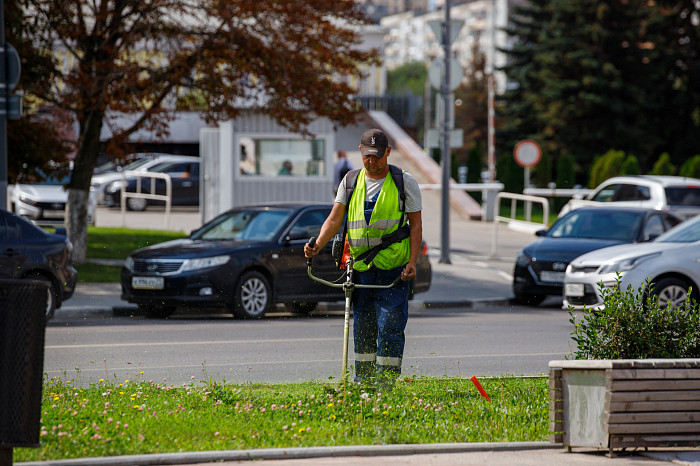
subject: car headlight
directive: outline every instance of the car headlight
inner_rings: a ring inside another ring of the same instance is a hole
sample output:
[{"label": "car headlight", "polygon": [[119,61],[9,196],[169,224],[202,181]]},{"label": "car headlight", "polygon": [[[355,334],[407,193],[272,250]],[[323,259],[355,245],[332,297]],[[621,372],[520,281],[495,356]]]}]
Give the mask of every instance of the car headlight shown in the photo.
[{"label": "car headlight", "polygon": [[131,256],[130,256],[126,258],[123,265],[127,270],[132,271],[133,264],[133,260]]},{"label": "car headlight", "polygon": [[20,202],[27,205],[34,206],[36,205],[36,201],[33,200],[29,198],[22,196],[19,197],[19,202]]},{"label": "car headlight", "polygon": [[183,272],[202,269],[207,268],[219,266],[225,264],[230,260],[230,256],[226,255],[221,256],[208,257],[202,258],[190,259],[186,259],[181,270]]},{"label": "car headlight", "polygon": [[121,182],[112,182],[106,186],[105,191],[109,193],[113,193],[120,189],[121,187]]},{"label": "car headlight", "polygon": [[533,258],[523,250],[521,250],[518,254],[516,260],[516,262],[520,265],[526,266],[530,264],[533,260]]},{"label": "car headlight", "polygon": [[658,256],[662,253],[658,252],[660,253],[656,253],[633,257],[603,265],[600,270],[600,273],[624,272],[628,271],[632,269],[638,265],[646,261]]}]

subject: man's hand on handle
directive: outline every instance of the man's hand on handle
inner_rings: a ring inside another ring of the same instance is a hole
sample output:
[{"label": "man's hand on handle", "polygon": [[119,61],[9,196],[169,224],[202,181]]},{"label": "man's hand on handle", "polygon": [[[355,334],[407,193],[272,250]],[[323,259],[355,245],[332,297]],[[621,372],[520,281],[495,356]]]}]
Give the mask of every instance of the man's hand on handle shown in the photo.
[{"label": "man's hand on handle", "polygon": [[413,263],[409,262],[405,267],[401,274],[401,278],[403,281],[407,281],[413,278],[415,278],[416,274],[416,265]]}]

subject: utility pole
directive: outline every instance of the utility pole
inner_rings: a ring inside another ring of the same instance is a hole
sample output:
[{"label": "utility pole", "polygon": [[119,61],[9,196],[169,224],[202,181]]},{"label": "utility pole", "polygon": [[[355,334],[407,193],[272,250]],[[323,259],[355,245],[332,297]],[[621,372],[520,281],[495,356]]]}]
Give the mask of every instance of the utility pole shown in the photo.
[{"label": "utility pole", "polygon": [[441,210],[441,252],[440,263],[451,264],[449,252],[449,183],[451,176],[451,169],[450,138],[451,128],[449,128],[450,114],[450,61],[451,57],[450,48],[451,43],[450,24],[450,0],[445,0],[445,19],[442,25],[442,40],[444,52],[444,64],[441,89],[441,93],[443,104],[443,112],[440,128],[441,141],[442,177],[442,188],[441,193],[442,197]]}]

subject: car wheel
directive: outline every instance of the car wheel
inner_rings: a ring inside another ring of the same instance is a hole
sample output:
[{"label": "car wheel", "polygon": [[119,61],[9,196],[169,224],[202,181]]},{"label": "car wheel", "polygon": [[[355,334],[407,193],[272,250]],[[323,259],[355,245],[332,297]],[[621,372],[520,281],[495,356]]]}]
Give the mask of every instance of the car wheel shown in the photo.
[{"label": "car wheel", "polygon": [[147,200],[142,198],[136,198],[128,197],[126,203],[126,207],[127,205],[128,210],[135,211],[142,211],[146,210],[147,204]]},{"label": "car wheel", "polygon": [[519,304],[532,306],[536,306],[542,303],[546,299],[546,295],[534,294],[516,294],[514,300],[516,304]]},{"label": "car wheel", "polygon": [[261,273],[252,271],[244,274],[239,281],[236,291],[235,301],[232,311],[235,317],[243,319],[262,318],[271,304],[271,288],[267,279]]},{"label": "car wheel", "polygon": [[103,204],[107,207],[115,207],[116,205],[113,195],[109,194],[105,194],[103,200]]},{"label": "car wheel", "polygon": [[677,308],[688,298],[688,290],[691,286],[686,282],[678,278],[672,277],[659,280],[659,282],[653,285],[653,292],[657,297],[659,306],[664,308],[670,304],[673,310]]},{"label": "car wheel", "polygon": [[47,293],[46,320],[51,320],[54,316],[58,301],[58,296],[57,291],[53,283],[50,279],[43,275],[38,274],[28,275],[28,279],[40,281],[46,283],[48,286]]},{"label": "car wheel", "polygon": [[317,302],[285,302],[285,308],[290,312],[300,315],[308,315],[315,310],[318,304]]},{"label": "car wheel", "polygon": [[141,312],[147,316],[153,318],[163,319],[168,317],[173,314],[177,307],[171,306],[159,306],[161,307],[145,304],[139,304],[138,307]]}]

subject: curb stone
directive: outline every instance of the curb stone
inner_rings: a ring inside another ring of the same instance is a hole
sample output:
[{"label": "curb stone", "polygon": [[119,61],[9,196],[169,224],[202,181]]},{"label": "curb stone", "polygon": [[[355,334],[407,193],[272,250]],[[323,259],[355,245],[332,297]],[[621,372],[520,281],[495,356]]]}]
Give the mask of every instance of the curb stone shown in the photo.
[{"label": "curb stone", "polygon": [[19,466],[133,466],[191,464],[227,461],[263,460],[284,460],[329,457],[409,455],[491,451],[512,451],[546,449],[560,449],[563,445],[546,442],[509,442],[505,443],[489,442],[487,443],[459,443],[380,445],[281,448],[172,453],[86,458],[15,463]]}]

